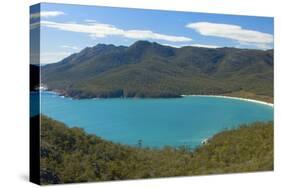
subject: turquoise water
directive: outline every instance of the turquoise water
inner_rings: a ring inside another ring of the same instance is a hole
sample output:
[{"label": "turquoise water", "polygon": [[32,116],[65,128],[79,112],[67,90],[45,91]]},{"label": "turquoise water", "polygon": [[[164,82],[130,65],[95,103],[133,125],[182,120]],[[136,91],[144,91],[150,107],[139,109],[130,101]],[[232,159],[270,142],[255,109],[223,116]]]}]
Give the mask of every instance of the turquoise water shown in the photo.
[{"label": "turquoise water", "polygon": [[30,107],[30,117],[32,117],[38,114],[39,114],[40,110],[39,108],[40,104],[39,92],[30,92],[30,102],[31,100]]},{"label": "turquoise water", "polygon": [[90,99],[74,100],[70,98],[64,98],[53,93],[47,93],[45,92],[41,94],[41,110],[43,114],[65,123],[71,127],[75,126],[83,128],[86,132],[95,134],[105,139],[120,143],[132,145],[136,145],[138,140],[142,140],[142,145],[152,147],[161,147],[166,145],[175,146],[187,145],[192,148],[198,146],[202,140],[211,136],[227,128],[232,128],[237,126],[242,123],[248,123],[258,121],[264,121],[273,120],[273,108],[265,105],[231,99],[208,97],[193,96],[181,98],[169,99]]}]

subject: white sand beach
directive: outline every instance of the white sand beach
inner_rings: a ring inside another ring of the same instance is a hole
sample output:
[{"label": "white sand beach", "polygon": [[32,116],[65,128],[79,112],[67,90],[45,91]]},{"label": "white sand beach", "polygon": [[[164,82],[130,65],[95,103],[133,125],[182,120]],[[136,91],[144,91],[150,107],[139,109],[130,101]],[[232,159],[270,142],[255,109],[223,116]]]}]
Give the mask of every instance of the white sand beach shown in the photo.
[{"label": "white sand beach", "polygon": [[258,103],[261,104],[266,105],[272,107],[274,107],[274,104],[272,103],[270,103],[262,101],[251,99],[245,98],[233,97],[229,96],[215,95],[180,95],[183,97],[195,96],[206,97],[210,97],[225,98],[239,100],[250,102]]}]

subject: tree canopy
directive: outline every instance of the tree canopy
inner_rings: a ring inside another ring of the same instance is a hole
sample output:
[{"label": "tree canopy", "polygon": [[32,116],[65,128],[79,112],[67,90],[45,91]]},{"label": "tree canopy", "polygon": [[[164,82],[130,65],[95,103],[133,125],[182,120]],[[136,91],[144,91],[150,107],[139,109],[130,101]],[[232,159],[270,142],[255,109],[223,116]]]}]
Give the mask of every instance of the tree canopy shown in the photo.
[{"label": "tree canopy", "polygon": [[97,136],[85,133],[81,128],[70,128],[62,123],[42,115],[41,118],[41,145],[40,150],[41,160],[40,164],[41,184],[67,183],[115,180],[182,176],[243,172],[264,171],[273,170],[273,122],[259,122],[247,125],[243,125],[239,128],[231,130],[226,130],[217,134],[210,138],[207,144],[201,146],[194,150],[190,150],[184,146],[175,148],[169,146],[159,149],[135,147],[114,143],[103,139]]}]

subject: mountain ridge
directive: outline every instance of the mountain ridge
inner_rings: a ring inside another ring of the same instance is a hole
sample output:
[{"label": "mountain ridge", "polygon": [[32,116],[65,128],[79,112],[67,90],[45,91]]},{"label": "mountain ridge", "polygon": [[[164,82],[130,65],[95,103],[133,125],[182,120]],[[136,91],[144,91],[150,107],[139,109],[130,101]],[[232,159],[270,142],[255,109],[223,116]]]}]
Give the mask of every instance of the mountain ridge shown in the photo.
[{"label": "mountain ridge", "polygon": [[266,50],[227,48],[207,48],[187,46],[180,48],[176,48],[159,44],[154,42],[144,41],[137,41],[129,47],[101,44],[83,49],[78,53],[73,54],[67,57],[58,63],[46,65],[41,67],[42,77],[42,82],[47,85],[51,90],[55,90],[64,95],[76,98],[92,98],[97,97],[101,98],[122,97],[150,97],[154,98],[165,97],[179,97],[184,94],[222,94],[226,95],[239,92],[253,94],[255,99],[260,96],[267,98],[264,100],[273,100],[273,56],[274,50]]}]

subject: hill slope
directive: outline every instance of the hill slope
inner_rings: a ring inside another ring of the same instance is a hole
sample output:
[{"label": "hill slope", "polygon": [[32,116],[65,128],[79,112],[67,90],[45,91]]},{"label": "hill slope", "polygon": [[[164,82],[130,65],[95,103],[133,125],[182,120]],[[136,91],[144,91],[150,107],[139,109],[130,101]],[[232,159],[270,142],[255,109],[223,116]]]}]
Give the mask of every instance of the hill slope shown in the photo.
[{"label": "hill slope", "polygon": [[183,94],[218,94],[253,95],[253,98],[265,98],[262,100],[272,100],[273,96],[273,50],[266,51],[230,48],[223,48],[213,49],[193,47],[189,47],[175,48],[145,41],[138,41],[129,47],[100,44],[91,48],[86,48],[80,52],[72,55],[55,64],[48,65],[41,68],[42,72],[42,83],[47,84],[50,89],[58,91],[62,94],[76,98],[109,97],[178,97]]},{"label": "hill slope", "polygon": [[190,151],[184,147],[176,148],[166,147],[162,149],[154,149],[131,147],[110,142],[102,139],[94,135],[87,134],[82,130],[78,128],[69,128],[59,122],[46,117],[42,115],[41,120],[41,184],[65,183],[95,181],[116,180],[147,178],[211,174],[262,171],[273,170],[273,123],[256,123],[235,129],[222,132],[214,136],[207,144],[200,147],[194,151]]}]

